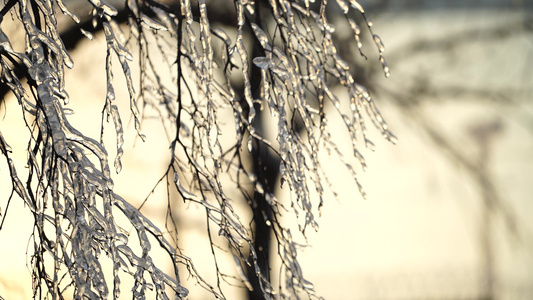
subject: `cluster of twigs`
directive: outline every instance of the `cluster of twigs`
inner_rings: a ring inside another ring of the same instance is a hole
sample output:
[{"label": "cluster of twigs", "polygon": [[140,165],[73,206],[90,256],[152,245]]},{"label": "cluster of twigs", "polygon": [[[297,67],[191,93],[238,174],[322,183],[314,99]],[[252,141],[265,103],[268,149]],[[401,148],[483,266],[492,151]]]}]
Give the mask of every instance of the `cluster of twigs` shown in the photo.
[{"label": "cluster of twigs", "polygon": [[[337,9],[353,31],[356,46],[361,50],[361,30],[353,15],[361,15],[378,48],[380,60],[387,76],[388,68],[383,57],[383,45],[379,37],[375,35],[362,7],[354,0],[321,1],[247,0],[224,1],[186,0],[167,2],[129,0],[116,7],[101,0],[90,0],[92,30],[102,29],[107,42],[107,93],[103,112],[114,125],[116,136],[115,170],[120,173],[124,130],[115,99],[111,64],[116,57],[120,63],[130,96],[130,106],[136,130],[142,139],[142,115],[148,108],[157,111],[169,137],[171,156],[167,171],[159,181],[174,185],[182,200],[205,208],[213,256],[222,251],[232,254],[242,277],[238,279],[250,288],[249,278],[258,277],[261,290],[266,298],[290,298],[314,294],[313,286],[303,276],[297,257],[298,244],[293,240],[291,232],[279,219],[285,211],[304,216],[299,228],[304,234],[307,227],[317,227],[313,212],[324,202],[324,184],[331,186],[318,155],[321,148],[338,155],[359,185],[355,171],[332,140],[327,117],[336,112],[342,117],[353,146],[353,155],[365,167],[365,161],[358,148],[360,138],[365,146],[374,148],[367,136],[366,118],[370,119],[388,140],[395,141],[366,89],[357,83],[347,62],[339,56],[333,37],[335,27],[328,21],[327,10]],[[221,282],[228,277],[217,267],[217,283],[215,288],[197,273],[190,259],[177,250],[177,227],[170,212],[171,225],[162,231],[126,200],[114,193],[107,151],[103,144],[103,125],[100,141],[88,137],[69,124],[65,109],[69,100],[64,81],[64,67],[73,68],[73,62],[61,38],[56,18],[58,13],[68,14],[76,23],[81,21],[61,0],[9,0],[1,11],[2,17],[11,16],[24,28],[25,50],[17,52],[11,47],[10,38],[0,30],[1,80],[18,99],[31,137],[28,146],[28,177],[23,181],[17,174],[7,141],[0,135],[0,149],[8,162],[14,192],[22,198],[34,217],[33,252],[31,259],[34,296],[60,298],[72,287],[75,298],[108,298],[112,281],[112,297],[118,299],[121,289],[121,277],[130,275],[134,279],[133,296],[144,300],[148,289],[154,290],[158,298],[168,299],[171,293],[180,299],[187,297],[188,291],[180,282],[179,265],[184,264],[191,275],[217,298],[224,298]],[[268,211],[253,222],[263,222],[273,229],[280,258],[282,278],[279,289],[272,288],[268,275],[268,267],[258,263],[251,225],[240,218],[233,206],[238,200],[227,197],[230,188],[238,188],[250,206],[257,206],[253,194],[263,195]],[[279,159],[281,182],[291,190],[293,198],[284,205],[249,166],[250,155],[260,144]],[[152,245],[154,241],[169,255],[174,272],[167,274],[153,262]],[[261,133],[260,114],[268,110],[276,126],[275,139],[269,139]],[[341,99],[332,92],[332,86],[341,86],[348,92],[348,99]],[[101,253],[112,261],[112,275],[105,275]],[[222,141],[228,122],[235,138],[229,144]],[[137,62],[141,70],[138,86],[130,67]],[[139,245],[132,245],[127,226],[135,228]],[[115,16],[121,13],[127,14],[128,27],[121,27]],[[223,7],[229,12],[222,23],[214,11]],[[117,224],[116,214],[124,215],[130,224]],[[213,237],[216,233],[224,238],[224,244],[217,245]],[[341,110],[342,101],[349,101],[350,112]],[[227,110],[233,114],[233,120],[226,120],[223,115]],[[87,29],[79,29],[85,36],[92,37]],[[21,83],[21,77],[27,78],[27,87]],[[224,184],[229,177],[233,185]],[[256,271],[246,273],[247,266]]]}]

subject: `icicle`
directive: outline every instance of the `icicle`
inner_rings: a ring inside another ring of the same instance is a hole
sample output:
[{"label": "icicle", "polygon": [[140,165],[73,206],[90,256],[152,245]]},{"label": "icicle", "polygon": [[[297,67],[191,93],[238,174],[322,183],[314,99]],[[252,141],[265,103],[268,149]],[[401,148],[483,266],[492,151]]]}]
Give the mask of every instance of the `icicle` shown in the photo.
[{"label": "icicle", "polygon": [[345,0],[338,0],[336,1],[339,6],[345,15],[349,12],[349,7],[347,3],[346,4]]},{"label": "icicle", "polygon": [[181,183],[179,179],[179,177],[177,173],[174,173],[174,182],[179,192],[184,198],[184,200],[202,201],[202,199],[194,194],[185,189]]},{"label": "icicle", "polygon": [[363,8],[358,2],[359,1],[354,0],[350,0],[350,2],[352,6],[353,7],[358,10],[362,13],[366,13],[365,12]]}]

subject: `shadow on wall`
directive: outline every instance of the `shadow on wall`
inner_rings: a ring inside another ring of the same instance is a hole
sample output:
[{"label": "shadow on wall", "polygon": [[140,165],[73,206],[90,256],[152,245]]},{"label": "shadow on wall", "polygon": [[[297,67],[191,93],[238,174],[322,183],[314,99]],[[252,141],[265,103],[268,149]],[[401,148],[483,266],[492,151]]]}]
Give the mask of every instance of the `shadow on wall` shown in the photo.
[{"label": "shadow on wall", "polygon": [[[317,291],[330,299],[528,299],[533,297],[533,257],[529,250],[533,245],[533,225],[529,213],[533,208],[530,198],[533,189],[530,182],[533,160],[533,72],[530,67],[533,62],[533,15],[526,10],[458,10],[390,11],[374,17],[375,30],[385,42],[385,55],[391,68],[391,77],[386,80],[377,68],[368,80],[377,102],[399,141],[397,147],[377,142],[376,154],[366,156],[369,168],[361,178],[369,199],[364,201],[354,196],[354,191],[346,190],[341,193],[342,204],[326,204],[321,222],[321,231],[309,241],[314,246],[305,253],[306,263],[321,262],[310,279],[317,284]],[[334,182],[343,180],[342,175],[332,177]],[[362,59],[355,52],[353,60]]]}]

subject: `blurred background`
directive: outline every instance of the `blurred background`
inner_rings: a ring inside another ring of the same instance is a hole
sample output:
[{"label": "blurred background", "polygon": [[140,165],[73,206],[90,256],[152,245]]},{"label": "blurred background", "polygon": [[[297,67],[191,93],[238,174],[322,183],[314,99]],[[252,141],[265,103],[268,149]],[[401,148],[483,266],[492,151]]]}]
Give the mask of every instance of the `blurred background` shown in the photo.
[{"label": "blurred background", "polygon": [[[373,153],[367,153],[368,169],[360,178],[369,197],[362,201],[355,189],[340,190],[341,204],[327,203],[323,212],[320,231],[310,239],[311,246],[302,256],[307,273],[321,295],[329,299],[533,299],[533,1],[470,1],[392,0],[388,1],[361,1],[373,23],[374,32],[380,35],[385,44],[385,56],[391,69],[391,78],[384,78],[380,65],[375,63],[375,70],[366,70],[364,78],[392,130],[399,138],[399,143],[394,146],[374,138],[378,149]],[[371,43],[367,43],[365,52],[371,61],[374,50]],[[332,182],[343,182],[341,175]]]},{"label": "blurred background", "polygon": [[[369,88],[382,113],[399,140],[397,146],[380,139],[379,132],[371,130],[376,148],[375,153],[365,152],[368,168],[359,178],[368,196],[365,201],[346,174],[334,170],[329,174],[341,200],[325,202],[318,232],[309,232],[308,239],[310,246],[302,249],[299,257],[307,278],[314,283],[317,294],[328,299],[533,299],[533,1],[473,0],[457,1],[392,0],[388,1],[360,1],[373,21],[373,29],[384,41],[386,58],[391,69],[391,78],[385,78],[377,58],[377,51],[368,36],[363,48],[370,61],[365,63],[354,46],[341,49],[345,54],[352,52],[354,61],[365,65],[355,77]],[[32,228],[31,217],[18,201],[11,206],[5,227],[0,234],[0,295],[8,299],[31,299],[29,271],[23,267],[27,261],[26,244]],[[154,131],[147,136],[148,143],[135,142],[133,135],[126,139],[123,173],[133,177],[118,177],[115,183],[118,193],[142,202],[165,167],[168,151],[164,135]],[[68,77],[72,97],[102,97],[105,93],[103,69],[96,73],[95,66],[103,66],[105,44],[91,48],[87,40],[72,52],[77,69]],[[20,125],[20,111],[14,99],[7,99],[0,109],[2,132],[14,150],[26,148],[27,140],[16,141],[16,132],[5,129]],[[86,126],[88,136],[98,136],[99,125],[89,120],[100,119],[101,105],[88,102],[70,104],[83,118],[72,118],[74,126]],[[155,218],[165,207],[165,201],[148,206],[146,213]],[[0,191],[10,190],[9,178],[1,164]],[[336,28],[340,39],[354,41],[349,31]],[[188,243],[201,246],[204,241],[193,234]],[[190,221],[188,230],[195,232],[201,224]],[[22,167],[26,158],[23,153],[14,157]],[[334,128],[336,120],[330,120],[330,127]],[[22,236],[22,243],[14,242]]]}]

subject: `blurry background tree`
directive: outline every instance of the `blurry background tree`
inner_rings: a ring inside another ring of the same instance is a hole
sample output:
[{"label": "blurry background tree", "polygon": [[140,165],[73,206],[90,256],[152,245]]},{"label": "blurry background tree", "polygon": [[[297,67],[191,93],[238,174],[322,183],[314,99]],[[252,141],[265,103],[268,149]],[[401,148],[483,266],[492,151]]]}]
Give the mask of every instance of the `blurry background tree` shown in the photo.
[{"label": "blurry background tree", "polygon": [[[377,69],[365,69],[365,85],[384,105],[389,120],[402,137],[402,143],[396,153],[410,164],[420,160],[420,181],[414,185],[400,179],[396,185],[405,185],[403,189],[388,187],[392,190],[411,191],[404,193],[390,193],[390,197],[401,199],[401,207],[408,210],[424,202],[437,207],[437,199],[451,200],[459,206],[461,224],[442,218],[442,228],[449,227],[450,236],[428,240],[423,238],[424,230],[412,230],[412,235],[425,242],[418,253],[427,253],[439,247],[430,247],[431,241],[454,244],[466,240],[468,244],[455,247],[442,247],[450,252],[448,256],[456,265],[454,270],[443,260],[437,264],[444,267],[427,266],[424,274],[408,269],[396,278],[377,278],[373,288],[361,279],[363,289],[373,290],[361,298],[396,299],[444,299],[529,299],[533,293],[533,275],[530,271],[533,261],[530,251],[533,241],[532,223],[526,211],[530,211],[531,178],[533,117],[531,113],[533,93],[532,53],[533,1],[484,0],[480,1],[442,1],[426,0],[404,1],[360,1],[374,17],[387,44],[387,59],[394,68],[393,77],[384,83]],[[466,264],[460,260],[473,247],[476,261]],[[409,160],[400,154],[415,150],[416,159]],[[429,144],[435,154],[422,156]],[[413,180],[404,169],[401,175]],[[436,229],[426,220],[423,226]],[[393,223],[398,227],[401,221],[397,217]],[[379,230],[372,226],[375,235],[381,234]],[[396,126],[399,118],[403,127]],[[416,138],[409,138],[410,130]],[[425,211],[425,215],[438,216]]]},{"label": "blurry background tree", "polygon": [[[358,82],[353,63],[345,60],[337,47],[337,33],[329,15],[342,22],[352,37],[351,43],[364,59],[361,37],[364,32],[372,38],[383,73],[388,77],[389,71],[383,55],[384,46],[360,4],[356,0],[319,1],[141,1],[109,2],[98,0],[83,2],[7,0],[1,12],[0,49],[3,93],[12,93],[17,99],[28,135],[26,168],[24,172],[13,162],[10,142],[0,133],[0,146],[11,181],[11,191],[2,204],[2,227],[12,201],[22,200],[33,216],[33,231],[28,247],[28,266],[32,274],[34,298],[118,298],[131,291],[133,298],[185,298],[189,293],[183,278],[191,278],[217,298],[224,298],[225,287],[237,285],[250,290],[250,298],[281,298],[316,297],[312,283],[305,279],[297,257],[298,243],[293,235],[305,236],[306,230],[319,228],[315,218],[327,196],[334,188],[318,155],[324,150],[336,157],[351,174],[355,186],[365,196],[349,157],[356,158],[363,170],[366,166],[360,147],[375,149],[366,132],[369,122],[390,142],[396,141],[366,88]],[[114,180],[121,171],[125,130],[117,102],[113,65],[117,62],[129,93],[129,108],[138,139],[145,140],[152,132],[143,132],[143,122],[148,118],[157,118],[168,139],[169,155],[166,169],[155,186],[167,190],[167,209],[163,228],[141,212],[150,205],[151,195],[137,207],[114,192]],[[68,52],[84,37],[91,39],[101,30],[105,36],[106,99],[71,99],[65,78],[66,68],[73,68],[76,63]],[[206,227],[216,274],[214,283],[206,280],[180,246],[177,199],[204,210]],[[76,117],[68,106],[71,101],[95,101],[101,103],[100,136],[90,136],[71,124]],[[275,249],[280,261],[278,287],[272,285],[270,249]],[[278,174],[282,185],[291,190],[290,203],[280,203],[274,193]],[[335,128],[333,136],[327,123],[331,115],[341,116],[345,129]],[[291,214],[297,219],[299,233],[292,232],[280,219]],[[340,129],[351,142],[350,150],[340,149],[335,142]],[[229,258],[235,262],[238,272],[227,271],[220,260]],[[172,269],[168,272],[161,260],[157,246],[165,252]],[[237,206],[244,200],[249,210],[242,214]],[[346,97],[339,98],[332,89],[342,88]]]}]

